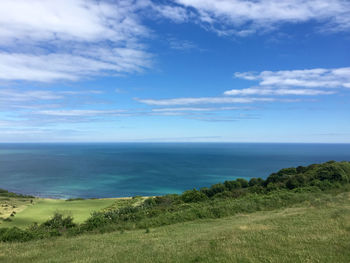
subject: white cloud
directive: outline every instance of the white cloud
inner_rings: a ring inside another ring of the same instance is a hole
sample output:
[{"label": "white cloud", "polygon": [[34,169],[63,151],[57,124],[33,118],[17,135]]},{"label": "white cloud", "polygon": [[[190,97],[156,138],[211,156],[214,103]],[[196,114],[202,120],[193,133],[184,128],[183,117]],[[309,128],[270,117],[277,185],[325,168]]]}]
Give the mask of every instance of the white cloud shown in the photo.
[{"label": "white cloud", "polygon": [[2,43],[6,43],[16,41],[63,41],[86,42],[100,42],[101,40],[122,41],[129,41],[141,34],[145,34],[146,29],[139,23],[133,13],[143,6],[142,2],[131,0],[122,0],[114,2],[85,0],[2,0],[0,6],[0,39]]},{"label": "white cloud", "polygon": [[139,72],[151,66],[150,56],[139,41],[141,37],[147,36],[148,30],[140,22],[136,15],[137,11],[145,5],[143,0],[123,0],[115,2],[105,1],[81,0],[1,0],[0,5],[0,46],[3,50],[0,54],[0,79],[7,80],[17,80],[40,81],[45,82],[59,80],[75,80],[87,76],[102,74],[118,74]]},{"label": "white cloud", "polygon": [[244,79],[249,80],[254,80],[259,81],[259,86],[288,87],[320,88],[340,88],[344,87],[346,88],[350,87],[350,67],[343,67],[345,68],[327,69],[321,68],[313,69],[295,70],[273,71],[264,71],[260,73],[254,73],[250,72],[238,73],[238,72],[234,74],[235,77]]},{"label": "white cloud", "polygon": [[174,112],[191,111],[212,111],[215,109],[213,108],[204,108],[188,107],[183,107],[181,108],[160,108],[152,109],[153,112]]},{"label": "white cloud", "polygon": [[276,99],[270,98],[242,98],[220,97],[201,97],[199,98],[184,98],[162,99],[140,99],[136,98],[135,100],[148,105],[159,106],[163,106],[184,105],[188,105],[209,104],[221,104],[242,103],[265,102],[271,102],[275,100]]},{"label": "white cloud", "polygon": [[190,12],[183,7],[171,5],[165,5],[157,4],[149,2],[150,6],[159,16],[168,18],[174,22],[187,22],[190,16]]},{"label": "white cloud", "polygon": [[119,48],[105,52],[109,52],[113,61],[107,61],[101,56],[90,57],[79,55],[66,54],[62,53],[38,55],[17,53],[0,53],[0,79],[7,80],[22,80],[48,82],[58,80],[76,80],[82,77],[103,74],[130,73],[142,71],[145,67],[150,65],[149,57],[145,52],[133,50],[126,54]]},{"label": "white cloud", "polygon": [[171,48],[177,50],[183,50],[181,51],[191,50],[197,48],[197,47],[193,42],[186,40],[179,40],[174,38],[170,38],[168,39],[170,47]]},{"label": "white cloud", "polygon": [[7,102],[19,102],[35,100],[53,100],[62,99],[63,97],[62,95],[49,91],[32,90],[30,91],[19,91],[7,89],[0,89],[0,101],[2,102],[6,101]]},{"label": "white cloud", "polygon": [[[80,91],[76,90],[72,91],[71,90],[61,91],[36,90],[26,90],[20,89],[22,90],[14,89],[0,89],[0,100],[2,103],[21,102],[27,102],[31,101],[37,103],[41,101],[60,100],[64,99],[68,96],[80,95],[89,94],[101,94],[104,92],[97,90],[86,90]],[[24,107],[27,105],[21,105]]]},{"label": "white cloud", "polygon": [[197,11],[197,21],[203,25],[215,31],[219,34],[234,34],[244,36],[258,32],[274,29],[284,23],[298,23],[310,21],[316,21],[324,25],[324,30],[341,31],[350,29],[350,2],[342,0],[291,0],[287,1],[273,0],[258,0],[254,1],[246,0],[221,0],[217,1],[209,0],[174,0],[180,5],[193,8]]},{"label": "white cloud", "polygon": [[126,111],[123,110],[41,110],[34,113],[42,115],[59,116],[65,116],[69,117],[78,116],[89,116],[108,115],[118,115]]},{"label": "white cloud", "polygon": [[244,107],[202,107],[178,107],[174,108],[156,108],[151,110],[154,112],[196,112],[200,112],[217,111],[221,111],[240,110],[245,110],[250,109],[252,108]]},{"label": "white cloud", "polygon": [[91,90],[77,91],[73,91],[69,90],[71,91],[62,91],[58,92],[61,94],[72,95],[89,94],[103,94],[104,92],[100,90]]},{"label": "white cloud", "polygon": [[311,89],[276,89],[257,87],[257,88],[235,89],[230,90],[224,92],[224,95],[240,95],[244,96],[255,95],[305,95],[309,96],[320,95],[328,95],[336,93],[333,91],[327,91]]}]

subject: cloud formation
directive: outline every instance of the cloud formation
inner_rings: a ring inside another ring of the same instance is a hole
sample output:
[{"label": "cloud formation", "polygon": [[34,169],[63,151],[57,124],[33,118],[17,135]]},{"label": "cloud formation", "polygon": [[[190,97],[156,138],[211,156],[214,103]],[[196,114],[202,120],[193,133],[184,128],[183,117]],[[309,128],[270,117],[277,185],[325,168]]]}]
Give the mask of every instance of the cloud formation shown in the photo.
[{"label": "cloud formation", "polygon": [[126,111],[122,110],[42,110],[40,111],[35,112],[35,114],[45,115],[56,116],[69,116],[67,117],[74,116],[101,116],[112,115],[117,116]]},{"label": "cloud formation", "polygon": [[141,23],[135,13],[144,6],[144,1],[130,0],[122,0],[117,2],[85,0],[3,0],[0,4],[0,79],[7,80],[22,80],[48,82],[58,80],[76,80],[83,77],[104,74],[119,74],[139,72],[151,66],[150,54],[146,52],[140,41],[141,37],[147,36],[148,31]]},{"label": "cloud formation", "polygon": [[315,21],[321,26],[323,31],[346,31],[350,30],[350,1],[336,0],[331,1],[325,0],[291,0],[287,1],[271,0],[259,0],[255,1],[249,0],[222,0],[218,1],[208,0],[174,0],[181,6],[193,9],[196,16],[196,21],[205,27],[216,32],[221,35],[229,35],[234,34],[239,36],[243,36],[272,30],[280,26],[285,23],[293,23],[293,24],[305,22]]},{"label": "cloud formation", "polygon": [[257,88],[235,89],[229,90],[224,92],[224,95],[238,95],[242,96],[257,95],[302,95],[307,96],[324,95],[328,95],[336,93],[333,91],[327,91],[311,89],[277,89],[267,88],[257,87]]},{"label": "cloud formation", "polygon": [[54,100],[61,99],[64,97],[60,94],[58,94],[51,91],[33,90],[19,92],[15,90],[11,89],[0,89],[0,101],[3,102],[21,102],[35,100]]},{"label": "cloud formation", "polygon": [[264,71],[260,73],[246,72],[241,73],[239,72],[235,73],[234,76],[242,79],[259,81],[259,86],[290,87],[319,88],[350,88],[350,67],[346,67],[342,68],[329,69],[319,68],[313,69],[293,70],[271,71]]},{"label": "cloud formation", "polygon": [[248,110],[253,108],[247,107],[176,107],[174,108],[156,108],[152,109],[152,112],[207,112],[222,111],[241,110]]},{"label": "cloud formation", "polygon": [[271,102],[275,100],[276,99],[270,98],[242,98],[220,97],[199,97],[197,98],[183,98],[161,99],[143,99],[135,98],[136,101],[149,105],[158,106],[165,106],[184,105],[188,105],[209,104],[223,104],[242,103],[265,102]]},{"label": "cloud formation", "polygon": [[67,90],[60,91],[40,90],[20,90],[11,88],[13,89],[0,89],[0,102],[4,103],[21,102],[25,102],[32,101],[36,102],[43,101],[60,100],[65,98],[65,96],[71,95],[94,94],[102,94],[102,92],[98,90],[86,90],[82,91],[74,90],[75,91]]},{"label": "cloud formation", "polygon": [[[250,1],[246,0],[222,0],[218,1],[204,0],[178,0],[161,2],[148,0],[127,0],[113,1],[103,0],[99,1],[91,0],[2,0],[0,4],[0,80],[13,81],[13,80],[47,82],[62,80],[75,81],[83,78],[101,75],[121,75],[141,72],[152,67],[152,55],[143,43],[145,38],[151,36],[151,30],[144,26],[142,19],[151,19],[164,18],[178,23],[191,22],[201,25],[222,35],[229,35],[233,34],[243,36],[275,29],[284,23],[298,23],[316,21],[322,30],[335,31],[350,31],[350,2],[342,0],[329,1],[325,0],[312,0],[308,1],[298,0],[283,1],[271,0]],[[188,50],[197,47],[193,42],[170,40],[170,48],[181,50]]]}]

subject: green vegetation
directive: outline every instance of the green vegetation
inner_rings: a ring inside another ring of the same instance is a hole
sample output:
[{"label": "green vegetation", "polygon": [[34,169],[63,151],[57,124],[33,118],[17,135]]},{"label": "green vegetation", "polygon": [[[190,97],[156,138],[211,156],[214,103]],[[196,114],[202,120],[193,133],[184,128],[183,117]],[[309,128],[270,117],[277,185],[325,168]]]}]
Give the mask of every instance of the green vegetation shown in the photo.
[{"label": "green vegetation", "polygon": [[[0,221],[0,228],[7,227],[15,227],[24,228],[28,227],[35,222],[40,224],[43,223],[51,217],[55,213],[59,213],[66,216],[73,216],[75,222],[80,223],[84,222],[88,218],[89,218],[92,212],[101,210],[112,206],[116,207],[120,200],[116,199],[91,199],[70,201],[68,202],[64,200],[54,199],[45,199],[37,198],[33,199],[23,198],[9,198],[6,200],[0,198],[0,211],[3,211],[0,217],[4,219],[10,217],[11,221]],[[14,205],[17,212],[14,217],[10,215]],[[6,208],[9,210],[2,210]]]},{"label": "green vegetation", "polygon": [[12,222],[15,216],[29,206],[30,206],[34,204],[34,200],[35,198],[31,196],[19,195],[20,194],[11,193],[5,190],[1,189],[0,190],[0,226],[2,226],[2,221],[7,222]]},{"label": "green vegetation", "polygon": [[61,237],[42,240],[37,240],[24,243],[0,243],[0,262],[34,262],[38,263],[45,262],[152,262],[218,262],[222,263],[229,262],[317,262],[321,263],[340,262],[348,263],[350,256],[350,193],[342,193],[337,195],[321,193],[318,198],[293,205],[292,207],[268,211],[262,211],[246,214],[242,214],[216,219],[199,219],[189,222],[153,228],[147,234],[145,229],[129,231],[119,231],[101,234],[90,234],[73,237]]},{"label": "green vegetation", "polygon": [[34,196],[28,195],[24,195],[10,192],[6,190],[0,188],[0,198],[8,197],[21,198],[34,198]]},{"label": "green vegetation", "polygon": [[[78,224],[80,218],[74,222],[72,216],[57,214],[57,208],[51,213],[56,212],[54,218],[40,224],[34,224],[24,230],[16,228],[0,228],[0,241],[8,242],[13,241],[25,241],[63,235],[68,236],[73,236],[88,232],[95,232],[100,233],[138,229],[145,229],[200,219],[210,218],[215,219],[234,215],[240,213],[252,213],[257,211],[272,210],[290,206],[307,201],[311,202],[320,198],[326,192],[334,194],[350,190],[350,162],[330,162],[322,164],[314,164],[307,167],[288,168],[272,174],[265,180],[254,178],[249,181],[242,179],[216,184],[208,188],[188,190],[181,195],[167,195],[158,197],[143,199],[139,197],[127,200],[123,204],[111,205],[107,208],[94,213],[82,223]],[[90,200],[60,201],[65,203],[65,208],[72,206],[77,210],[84,206],[93,207],[91,203],[100,202],[105,206],[104,199]],[[22,214],[27,211],[32,212],[31,218],[37,217],[34,206],[25,210]],[[42,204],[41,208],[47,212],[54,204],[48,204],[45,208]],[[46,200],[46,202],[60,202],[57,200]],[[50,223],[53,219],[55,224]]]}]

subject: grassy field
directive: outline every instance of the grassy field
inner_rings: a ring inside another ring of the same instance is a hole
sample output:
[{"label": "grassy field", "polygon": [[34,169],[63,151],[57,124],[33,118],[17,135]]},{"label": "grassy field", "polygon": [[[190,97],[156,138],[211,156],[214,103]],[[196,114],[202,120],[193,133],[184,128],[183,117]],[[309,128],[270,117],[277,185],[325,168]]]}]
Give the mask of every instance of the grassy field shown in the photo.
[{"label": "grassy field", "polygon": [[336,196],[326,195],[312,203],[307,202],[285,209],[232,216],[220,219],[200,220],[150,229],[150,231],[140,230],[102,234],[87,234],[76,237],[64,237],[21,243],[0,243],[0,262],[328,262],[350,262],[350,193],[344,193]]},{"label": "grassy field", "polygon": [[0,198],[0,217],[7,218],[14,211],[16,212],[15,216],[11,217],[12,222],[0,221],[0,227],[9,227],[16,226],[22,228],[24,228],[35,222],[42,223],[48,219],[56,212],[66,215],[70,215],[74,217],[75,222],[81,223],[88,218],[93,211],[97,211],[112,206],[114,208],[120,199],[93,199],[69,201],[55,199],[23,198]]}]

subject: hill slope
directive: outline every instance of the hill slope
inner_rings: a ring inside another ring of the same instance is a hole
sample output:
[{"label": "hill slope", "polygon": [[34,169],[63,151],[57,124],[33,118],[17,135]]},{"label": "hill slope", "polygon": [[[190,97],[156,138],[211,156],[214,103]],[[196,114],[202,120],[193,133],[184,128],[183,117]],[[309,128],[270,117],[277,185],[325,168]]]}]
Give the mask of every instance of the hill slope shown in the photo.
[{"label": "hill slope", "polygon": [[150,229],[149,234],[144,230],[138,230],[100,234],[88,234],[75,237],[65,237],[20,243],[0,243],[0,262],[165,262],[349,262],[350,254],[350,193],[343,193],[336,196],[325,194],[313,202],[306,201],[293,207],[271,211],[265,211],[239,215],[217,219],[206,219],[160,227]]}]

